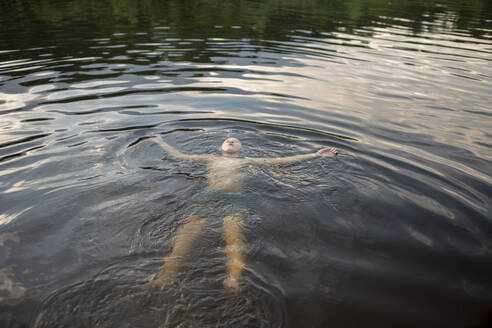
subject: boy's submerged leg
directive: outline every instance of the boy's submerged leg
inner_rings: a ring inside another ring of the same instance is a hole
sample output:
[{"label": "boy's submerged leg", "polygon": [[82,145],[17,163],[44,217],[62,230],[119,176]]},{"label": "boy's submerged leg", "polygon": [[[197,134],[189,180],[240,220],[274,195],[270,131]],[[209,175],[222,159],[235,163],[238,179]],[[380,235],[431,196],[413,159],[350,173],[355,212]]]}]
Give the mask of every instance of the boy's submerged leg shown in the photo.
[{"label": "boy's submerged leg", "polygon": [[152,279],[151,283],[161,283],[168,279],[171,279],[178,270],[181,258],[186,255],[192,244],[201,231],[204,224],[204,219],[195,215],[191,215],[186,223],[179,227],[174,238],[173,248],[170,254],[166,256],[162,265],[157,275]]},{"label": "boy's submerged leg", "polygon": [[241,229],[242,225],[242,219],[238,216],[226,216],[223,221],[223,225],[224,233],[223,237],[226,243],[225,252],[227,259],[226,267],[227,271],[227,276],[223,283],[228,288],[235,290],[238,288],[239,277],[244,266],[242,254],[244,239]]}]

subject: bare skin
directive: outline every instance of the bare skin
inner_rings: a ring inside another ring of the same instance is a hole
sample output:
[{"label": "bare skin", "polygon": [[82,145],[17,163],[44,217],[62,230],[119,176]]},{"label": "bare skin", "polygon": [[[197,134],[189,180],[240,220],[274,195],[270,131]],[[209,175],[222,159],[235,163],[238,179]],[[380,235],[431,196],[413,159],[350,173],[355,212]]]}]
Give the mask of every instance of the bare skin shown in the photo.
[{"label": "bare skin", "polygon": [[[158,145],[175,158],[202,162],[208,164],[208,172],[207,176],[209,189],[223,190],[231,192],[240,192],[242,188],[242,177],[241,168],[251,164],[262,165],[274,165],[290,163],[322,156],[338,154],[338,150],[334,148],[324,148],[314,153],[277,158],[251,158],[247,157],[241,158],[236,156],[242,146],[238,139],[229,137],[221,145],[222,155],[205,154],[201,155],[185,154],[169,145],[159,138],[154,139]],[[173,248],[170,254],[165,257],[159,272],[150,279],[149,283],[160,285],[167,280],[172,278],[179,269],[179,261],[188,251],[191,247],[194,239],[198,236],[204,224],[204,220],[198,216],[192,215],[187,220],[177,231],[173,243]],[[241,230],[242,220],[241,216],[228,216],[223,219],[223,238],[226,243],[225,252],[227,259],[226,267],[227,275],[223,283],[226,288],[237,290],[241,272],[244,267],[242,252],[244,241],[244,237]]]}]

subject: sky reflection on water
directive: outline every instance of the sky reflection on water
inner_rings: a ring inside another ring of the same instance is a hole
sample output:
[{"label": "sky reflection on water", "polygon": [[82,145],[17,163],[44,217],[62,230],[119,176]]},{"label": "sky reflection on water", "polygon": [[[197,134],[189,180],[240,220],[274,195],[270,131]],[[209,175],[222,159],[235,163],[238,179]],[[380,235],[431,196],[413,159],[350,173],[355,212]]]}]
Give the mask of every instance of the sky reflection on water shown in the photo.
[{"label": "sky reflection on water", "polygon": [[[492,8],[489,1],[398,1],[362,0],[340,1],[139,1],[26,1],[0,2],[0,326],[111,326],[140,322],[145,327],[180,325],[284,327],[430,326],[483,327],[490,323],[492,226],[491,207],[492,188],[490,114],[492,75]],[[210,218],[205,232],[174,286],[162,293],[144,293],[137,287],[157,269],[173,235],[204,187],[205,167],[169,158],[149,140],[157,135],[187,153],[215,153],[222,137],[230,133],[243,140],[245,156],[282,156],[313,152],[324,146],[338,146],[341,155],[330,161],[315,160],[271,169],[250,168],[245,193],[257,202],[245,223],[247,264],[239,295],[229,295],[221,287],[223,257],[220,221]]]}]

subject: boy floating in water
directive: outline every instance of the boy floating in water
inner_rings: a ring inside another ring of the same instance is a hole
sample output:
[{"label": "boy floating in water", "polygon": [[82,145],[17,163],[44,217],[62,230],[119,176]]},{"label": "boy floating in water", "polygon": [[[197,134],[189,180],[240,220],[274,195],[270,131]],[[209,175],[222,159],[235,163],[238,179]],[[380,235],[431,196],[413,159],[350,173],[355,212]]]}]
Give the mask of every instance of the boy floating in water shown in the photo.
[{"label": "boy floating in water", "polygon": [[[202,162],[208,164],[208,172],[207,176],[209,189],[229,194],[240,193],[242,185],[242,177],[241,168],[251,164],[267,165],[282,164],[313,158],[327,154],[338,155],[337,148],[324,148],[314,153],[277,158],[240,158],[236,156],[242,147],[241,142],[236,138],[228,137],[221,146],[222,156],[209,154],[197,155],[185,154],[167,144],[159,138],[154,139],[163,149],[175,158]],[[179,261],[187,252],[191,246],[193,241],[199,234],[204,224],[204,218],[198,215],[191,215],[183,225],[176,232],[171,253],[165,257],[159,272],[151,279],[150,284],[161,284],[166,280],[172,278],[179,268]],[[226,287],[234,290],[238,289],[238,282],[243,266],[242,251],[244,239],[241,231],[242,219],[238,214],[223,217],[223,238],[226,243],[225,252],[227,259],[227,276],[223,282]]]}]

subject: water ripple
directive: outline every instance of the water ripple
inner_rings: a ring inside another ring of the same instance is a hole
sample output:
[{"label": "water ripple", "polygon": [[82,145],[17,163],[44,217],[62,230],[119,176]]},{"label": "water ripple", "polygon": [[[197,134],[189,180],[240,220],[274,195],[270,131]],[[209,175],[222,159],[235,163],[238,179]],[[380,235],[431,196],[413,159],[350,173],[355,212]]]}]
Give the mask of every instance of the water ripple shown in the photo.
[{"label": "water ripple", "polygon": [[[188,1],[144,1],[138,6],[126,6],[122,1],[95,5],[84,1],[0,4],[0,184],[0,274],[7,283],[0,285],[0,305],[7,314],[0,317],[1,326],[170,326],[231,327],[486,326],[492,299],[489,264],[492,258],[490,93],[492,82],[492,47],[490,7],[485,1],[404,1],[385,3],[375,0],[352,0],[341,3],[293,1],[205,3]],[[174,231],[188,218],[206,186],[207,166],[171,158],[150,139],[158,137],[186,153],[219,154],[220,141],[229,134],[243,141],[242,157],[276,157],[313,153],[324,147],[339,147],[339,156],[269,167],[245,167],[244,193],[250,211],[244,216],[245,268],[238,294],[227,292],[222,285],[225,274],[222,218],[228,207],[217,204],[194,248],[183,260],[183,269],[168,289],[147,291],[141,288],[171,249]]]}]

